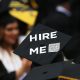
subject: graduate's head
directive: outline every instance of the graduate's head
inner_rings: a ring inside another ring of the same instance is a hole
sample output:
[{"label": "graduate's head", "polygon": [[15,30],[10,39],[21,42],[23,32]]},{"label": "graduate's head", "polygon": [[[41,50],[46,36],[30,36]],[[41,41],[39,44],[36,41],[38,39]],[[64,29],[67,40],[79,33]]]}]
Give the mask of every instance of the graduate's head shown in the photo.
[{"label": "graduate's head", "polygon": [[[70,0],[56,0],[56,5],[60,5],[65,7],[66,8],[70,10],[73,2]],[[73,0],[73,1],[74,1],[75,0]]]},{"label": "graduate's head", "polygon": [[10,45],[14,45],[16,42],[19,34],[18,23],[16,19],[7,13],[3,14],[0,16],[0,32],[1,30],[0,37],[1,35],[0,40],[0,44],[6,43],[6,44]]}]

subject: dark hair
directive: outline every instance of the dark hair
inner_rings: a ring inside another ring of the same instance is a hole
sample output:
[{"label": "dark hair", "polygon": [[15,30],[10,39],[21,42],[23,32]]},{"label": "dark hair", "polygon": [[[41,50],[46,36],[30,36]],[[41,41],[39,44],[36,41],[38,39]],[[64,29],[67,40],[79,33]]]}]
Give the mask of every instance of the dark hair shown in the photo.
[{"label": "dark hair", "polygon": [[0,27],[4,27],[2,28],[6,27],[7,24],[12,23],[16,21],[18,21],[13,17],[7,12],[6,12],[1,15],[0,16]]},{"label": "dark hair", "polygon": [[55,0],[55,3],[58,4],[62,4],[66,2],[69,2],[71,0]]},{"label": "dark hair", "polygon": [[[8,12],[6,12],[1,15],[0,16],[0,28],[4,29],[6,26],[7,25],[10,23],[16,22],[18,20],[16,19],[10,15],[9,16]],[[0,45],[2,48],[3,44],[2,46],[3,41],[1,37],[0,41]],[[18,41],[16,42],[17,44],[13,45],[13,48],[16,48],[18,44]]]}]

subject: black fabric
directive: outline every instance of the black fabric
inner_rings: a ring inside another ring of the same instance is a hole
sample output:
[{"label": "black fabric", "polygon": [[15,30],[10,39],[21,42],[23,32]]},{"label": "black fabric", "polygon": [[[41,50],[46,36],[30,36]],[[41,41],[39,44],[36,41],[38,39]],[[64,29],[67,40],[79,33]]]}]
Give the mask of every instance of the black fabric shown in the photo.
[{"label": "black fabric", "polygon": [[[58,79],[54,79],[56,77],[61,76],[72,78],[79,79],[80,80],[80,71],[79,67],[80,69],[80,64],[72,64],[72,61],[67,61],[69,62],[60,62],[52,64],[50,64],[38,67],[32,69],[29,74],[28,74],[24,80],[33,80],[31,79],[36,80],[38,79],[43,80],[60,80]],[[68,80],[66,78],[64,79],[60,79],[63,80]],[[52,79],[50,78],[54,78]],[[37,76],[36,77],[36,75],[37,75]]]},{"label": "black fabric", "polygon": [[75,32],[77,32],[75,33],[80,32],[80,0],[79,1],[78,3],[76,8],[75,6],[75,9],[73,10],[72,21],[72,25],[74,29]]},{"label": "black fabric", "polygon": [[[36,24],[41,22],[54,8],[55,0],[35,0],[37,3],[39,7],[38,10],[39,13],[37,19]],[[47,8],[47,6],[48,6],[48,7]]]},{"label": "black fabric", "polygon": [[71,35],[73,30],[73,28],[72,28],[70,23],[72,23],[70,21],[71,17],[66,15],[66,14],[59,12],[55,11],[55,12],[50,13],[48,17],[43,20],[45,21],[41,23],[43,24],[57,30],[64,33]]},{"label": "black fabric", "polygon": [[[55,56],[55,60],[54,58],[51,63],[49,64],[54,63],[65,61],[64,60],[62,52],[61,54],[58,54],[56,58]],[[32,64],[32,68],[36,67],[41,66],[41,65],[34,62]]]},{"label": "black fabric", "polygon": [[80,34],[79,33],[75,33],[77,34],[73,35],[72,39],[70,40],[68,44],[64,47],[63,51],[65,55],[68,59],[73,59],[71,60],[75,59],[80,56]]},{"label": "black fabric", "polygon": [[16,80],[16,77],[15,72],[8,73],[4,66],[3,65],[1,61],[0,64],[0,80]]},{"label": "black fabric", "polygon": [[0,14],[1,14],[9,9],[9,5],[11,1],[12,0],[0,0]]},{"label": "black fabric", "polygon": [[[68,46],[69,48],[68,49],[69,49],[69,53],[66,53],[68,54],[72,52],[74,58],[74,60],[73,60],[75,63],[80,63],[80,0],[78,0],[78,4],[77,4],[77,7],[75,7],[75,10],[73,11],[73,16],[72,16],[72,25],[74,29],[74,36],[73,39],[72,39],[73,41],[71,41],[74,44],[71,46],[71,48]],[[66,50],[67,50],[67,49]],[[68,51],[67,52],[68,52]],[[77,58],[76,58],[77,57]]]}]

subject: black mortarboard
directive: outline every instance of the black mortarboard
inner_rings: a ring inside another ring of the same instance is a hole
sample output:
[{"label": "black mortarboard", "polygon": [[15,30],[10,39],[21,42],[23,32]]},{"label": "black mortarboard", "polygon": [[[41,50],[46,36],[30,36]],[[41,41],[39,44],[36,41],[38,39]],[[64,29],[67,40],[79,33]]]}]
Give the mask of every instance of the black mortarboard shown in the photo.
[{"label": "black mortarboard", "polygon": [[58,76],[62,75],[62,71],[64,70],[65,66],[69,65],[70,63],[71,65],[71,61],[67,61],[69,62],[62,62],[51,64],[46,65],[38,67],[33,68],[28,74],[25,78],[24,80],[53,80],[58,79]]},{"label": "black mortarboard", "polygon": [[[43,65],[51,63],[54,59],[59,53],[59,52],[67,43],[71,38],[71,37],[63,33],[57,31],[53,29],[43,25],[41,25],[40,24],[36,26],[28,36],[22,43],[14,52],[15,53],[21,56],[22,57],[24,57],[32,61],[41,65]],[[45,36],[47,37],[44,37]],[[37,38],[34,38],[35,37]],[[33,38],[35,39],[32,39]]]},{"label": "black mortarboard", "polygon": [[1,14],[8,10],[9,9],[9,5],[11,1],[12,0],[0,0],[0,14]]},{"label": "black mortarboard", "polygon": [[59,80],[57,79],[62,80],[79,80],[80,78],[80,71],[79,67],[80,69],[80,64],[72,64],[71,61],[67,61],[69,62],[62,62],[50,64],[43,66],[33,68],[24,79],[25,80]]}]

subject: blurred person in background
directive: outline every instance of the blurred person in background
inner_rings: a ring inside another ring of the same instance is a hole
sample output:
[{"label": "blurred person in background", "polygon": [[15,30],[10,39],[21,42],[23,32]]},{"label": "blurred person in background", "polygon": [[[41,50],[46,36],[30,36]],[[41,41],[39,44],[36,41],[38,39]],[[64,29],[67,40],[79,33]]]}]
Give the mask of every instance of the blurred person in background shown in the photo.
[{"label": "blurred person in background", "polygon": [[37,22],[35,23],[41,23],[42,20],[43,22],[43,19],[49,15],[49,13],[53,11],[54,9],[55,0],[35,0],[38,5],[38,9],[37,9],[39,13],[38,17],[37,18]]},{"label": "blurred person in background", "polygon": [[11,16],[6,12],[7,13],[2,14],[0,17],[0,80],[7,80],[5,79],[12,80],[23,80],[23,79],[27,74],[30,69],[32,62],[26,59],[21,58],[17,55],[13,53],[13,51],[16,47],[18,43],[17,40],[18,42],[18,37],[19,33],[18,24],[17,20]]},{"label": "blurred person in background", "polygon": [[71,30],[72,28],[70,26],[70,18],[72,13],[71,12],[71,5],[69,1],[70,0],[56,0],[55,3],[56,3],[55,10],[54,12],[50,13],[48,17],[46,17],[43,23],[44,24],[52,28],[62,32],[70,35],[71,34]]}]

